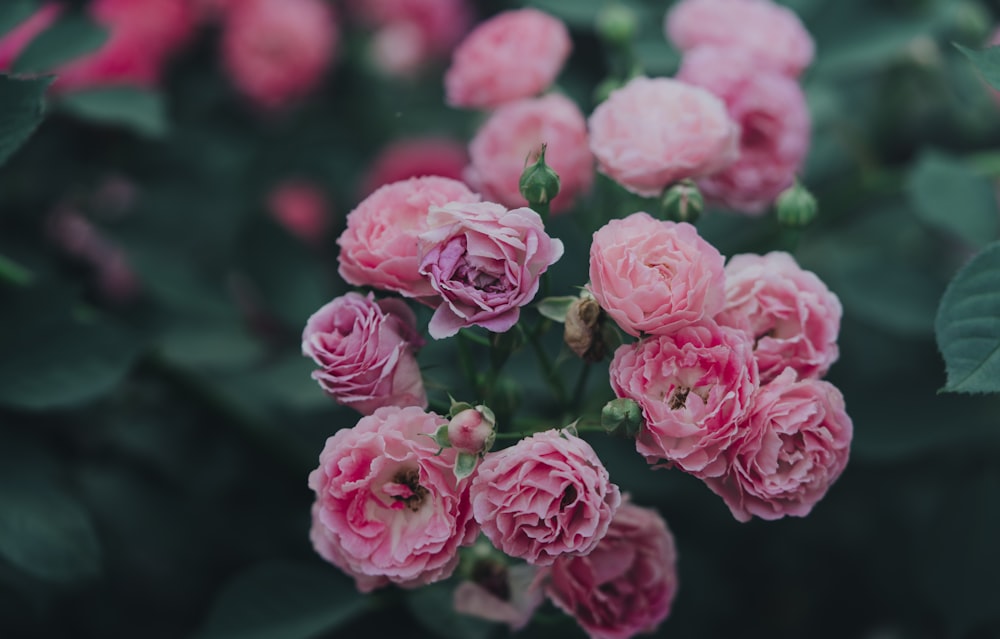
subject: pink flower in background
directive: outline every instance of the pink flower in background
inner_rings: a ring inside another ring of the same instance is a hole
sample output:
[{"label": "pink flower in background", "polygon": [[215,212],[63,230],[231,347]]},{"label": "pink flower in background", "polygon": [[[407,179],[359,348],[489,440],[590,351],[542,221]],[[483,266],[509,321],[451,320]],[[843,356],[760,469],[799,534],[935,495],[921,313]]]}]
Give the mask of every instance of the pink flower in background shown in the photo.
[{"label": "pink flower in background", "polygon": [[552,85],[569,56],[572,44],[568,30],[560,20],[536,9],[522,9],[503,12],[479,24],[455,49],[451,64],[444,78],[447,103],[452,106],[471,108],[495,108],[503,103],[540,94]]},{"label": "pink flower in background", "polygon": [[268,207],[272,216],[291,233],[307,244],[315,245],[321,242],[331,223],[329,204],[323,191],[317,185],[301,180],[289,180],[277,186],[268,196]]},{"label": "pink flower in background", "polygon": [[732,163],[737,157],[739,128],[729,116],[722,101],[704,89],[667,78],[637,77],[615,91],[593,111],[589,119],[591,149],[597,159],[599,170],[628,190],[646,197],[658,196],[669,184],[682,179],[702,177],[720,171]]},{"label": "pink flower in background", "polygon": [[348,214],[346,228],[337,241],[340,247],[339,262],[339,274],[350,284],[388,290],[429,303],[438,297],[432,284],[419,273],[418,236],[428,229],[428,213],[431,206],[439,206],[452,202],[478,202],[480,198],[460,182],[445,178],[429,176],[392,183],[377,189]]},{"label": "pink flower in background", "polygon": [[448,449],[440,452],[431,436],[446,420],[416,407],[384,407],[361,419],[355,427],[340,430],[328,439],[319,459],[319,466],[309,476],[309,487],[316,493],[310,537],[317,553],[355,578],[358,589],[365,593],[390,582],[412,588],[450,577],[458,562],[458,547],[473,543],[478,531],[472,516],[467,481],[457,481],[453,469],[456,453]]},{"label": "pink flower in background", "polygon": [[338,24],[331,4],[321,0],[244,0],[226,12],[222,38],[222,57],[225,68],[235,86],[256,104],[267,109],[278,109],[306,96],[318,87],[334,60],[340,39]]},{"label": "pink flower in background", "polygon": [[560,191],[551,204],[553,213],[564,210],[572,204],[577,195],[590,189],[594,175],[594,161],[588,145],[586,119],[574,102],[561,94],[550,94],[539,98],[526,98],[504,104],[491,114],[471,142],[469,148],[471,164],[467,172],[468,182],[488,199],[512,207],[526,206],[527,202],[519,191],[519,181],[526,164],[535,163],[542,144],[546,144],[546,163],[560,176]]},{"label": "pink flower in background", "polygon": [[0,70],[9,71],[13,63],[28,44],[37,36],[47,29],[57,20],[63,9],[62,5],[52,2],[47,2],[40,7],[27,19],[5,34],[0,39]]},{"label": "pink flower in background", "polygon": [[802,269],[790,254],[783,252],[772,252],[765,255],[745,254],[732,256],[726,267],[726,303],[724,311],[716,318],[719,323],[745,330],[755,344],[754,356],[758,365],[762,383],[767,383],[787,367],[793,367],[801,378],[822,377],[839,357],[838,339],[842,309],[840,301],[814,273]]},{"label": "pink flower in background", "polygon": [[487,454],[479,466],[471,488],[474,517],[494,546],[510,556],[523,559],[532,565],[547,566],[564,554],[584,555],[592,551],[604,536],[622,499],[618,487],[610,481],[608,473],[592,448],[582,439],[565,431],[549,430],[532,435],[505,449]]},{"label": "pink flower in background", "polygon": [[463,179],[463,172],[468,162],[467,152],[464,144],[454,139],[442,137],[399,138],[382,148],[367,170],[363,179],[361,196],[365,197],[381,186],[415,177],[432,176],[444,177],[459,181]]},{"label": "pink flower in background", "polygon": [[743,332],[708,321],[684,327],[668,335],[655,336],[617,348],[609,369],[611,385],[618,397],[633,399],[641,406],[645,422],[636,440],[636,447],[649,463],[672,462],[683,470],[702,478],[722,475],[726,468],[725,451],[738,436],[739,425],[750,409],[759,381],[750,338]]},{"label": "pink flower in background", "polygon": [[600,305],[623,330],[631,335],[672,333],[681,327],[713,316],[723,308],[725,297],[724,260],[719,251],[699,236],[696,229],[690,224],[656,220],[645,212],[639,212],[622,219],[613,220],[594,233],[590,251],[589,289]]},{"label": "pink flower in background", "polygon": [[116,302],[126,302],[134,298],[140,291],[141,283],[128,261],[128,257],[120,247],[106,237],[90,220],[71,208],[60,208],[49,217],[47,229],[50,237],[57,246],[68,255],[86,264],[92,269],[98,290],[104,298]]},{"label": "pink flower in background", "polygon": [[755,516],[768,520],[791,516],[805,517],[841,474],[847,464],[853,429],[852,422],[846,413],[843,397],[837,388],[828,382],[812,379],[797,380],[795,370],[788,368],[758,392],[752,411],[740,430],[740,436],[728,452],[729,468],[723,476],[705,479],[708,486],[722,497],[736,519],[745,522]]},{"label": "pink flower in background", "polygon": [[338,402],[368,415],[382,406],[427,406],[427,399],[420,371],[414,353],[424,343],[417,332],[415,315],[401,299],[386,299],[376,302],[372,294],[366,296],[350,291],[325,305],[308,319],[302,338],[302,354],[311,358],[320,368],[311,375]]},{"label": "pink flower in background", "polygon": [[740,147],[737,161],[724,170],[698,180],[698,186],[708,200],[751,215],[762,214],[779,194],[794,182],[794,177],[801,169],[809,148],[811,129],[810,117],[804,94],[798,84],[784,75],[762,71],[740,49],[732,48],[701,47],[685,54],[677,79],[706,88],[725,102],[731,118],[740,125]]},{"label": "pink flower in background", "polygon": [[574,618],[592,639],[629,639],[637,634],[651,632],[668,617],[678,586],[676,565],[677,555],[673,537],[663,518],[655,510],[637,506],[625,501],[618,509],[605,536],[591,553],[585,556],[564,556],[557,558],[551,569],[546,592],[555,605]]},{"label": "pink flower in background", "polygon": [[430,321],[428,331],[433,338],[440,339],[454,335],[460,328],[477,325],[494,332],[505,332],[517,322],[521,307],[531,301],[537,292],[540,275],[561,257],[564,249],[562,242],[547,235],[541,217],[530,208],[507,209],[501,205],[490,202],[470,203],[455,203],[431,207],[427,222],[428,230],[419,236],[420,258],[419,274],[424,275],[441,299]]},{"label": "pink flower in background", "polygon": [[[456,612],[490,621],[507,624],[513,632],[519,630],[530,622],[535,611],[544,600],[544,594],[539,577],[540,568],[525,564],[504,565],[500,564],[496,572],[486,574],[482,580],[464,580],[456,587],[453,597],[453,604]],[[472,569],[477,571],[478,565]]]},{"label": "pink flower in background", "polygon": [[745,58],[752,62],[757,70],[773,70],[795,78],[813,61],[814,45],[812,38],[794,11],[768,0],[682,0],[666,15],[665,28],[667,36],[683,53],[702,46],[721,46],[739,50]]}]

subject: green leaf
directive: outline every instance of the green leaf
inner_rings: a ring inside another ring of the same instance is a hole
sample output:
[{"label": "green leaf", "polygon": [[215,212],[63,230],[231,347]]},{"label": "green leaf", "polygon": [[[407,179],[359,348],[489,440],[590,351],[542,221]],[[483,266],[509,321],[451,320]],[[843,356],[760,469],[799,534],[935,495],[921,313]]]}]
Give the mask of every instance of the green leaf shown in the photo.
[{"label": "green leaf", "polygon": [[223,323],[205,325],[204,321],[194,325],[183,323],[174,325],[164,334],[160,345],[164,357],[173,364],[189,368],[246,368],[259,360],[263,352],[261,344],[240,325]]},{"label": "green leaf", "polygon": [[454,470],[454,474],[459,481],[469,476],[474,472],[479,460],[479,455],[464,453],[458,453],[455,463]]},{"label": "green leaf", "polygon": [[956,43],[953,43],[957,49],[970,59],[985,81],[994,88],[1000,90],[1000,46],[992,46],[979,51],[972,50]]},{"label": "green leaf", "polygon": [[53,78],[16,79],[0,73],[0,166],[4,163],[28,138],[42,121],[44,112],[44,93]]},{"label": "green leaf", "polygon": [[216,601],[207,621],[198,635],[198,639],[306,639],[335,630],[366,611],[369,603],[344,576],[331,567],[276,562],[257,565],[234,579],[225,589]]},{"label": "green leaf", "polygon": [[971,244],[981,246],[996,238],[1000,229],[1000,220],[993,185],[988,179],[978,174],[960,160],[935,152],[924,152],[909,177],[908,188],[912,204],[919,217],[929,224],[957,235]]},{"label": "green leaf", "polygon": [[410,610],[422,625],[444,639],[488,639],[496,628],[496,624],[458,613],[454,609],[453,600],[454,582],[450,580],[425,586],[407,593],[406,602]]},{"label": "green leaf", "polygon": [[560,296],[558,297],[547,297],[538,302],[538,309],[540,314],[546,318],[560,323],[564,323],[571,304],[581,298],[574,296]]},{"label": "green leaf", "polygon": [[54,71],[61,64],[81,57],[100,48],[108,39],[108,31],[82,14],[70,14],[60,19],[30,42],[13,63],[13,71],[17,73],[34,73]]},{"label": "green leaf", "polygon": [[0,4],[0,36],[5,35],[29,18],[37,9],[39,4],[38,0],[6,0]]},{"label": "green leaf", "polygon": [[936,317],[935,328],[938,345],[946,363],[947,383],[942,390],[950,392],[979,393],[1000,391],[1000,242],[994,242],[961,269],[945,291]]},{"label": "green leaf", "polygon": [[155,138],[164,136],[168,130],[165,104],[162,95],[158,92],[122,86],[88,89],[69,94],[63,97],[58,104],[59,109],[82,119],[97,123],[122,126],[130,129],[143,136]]}]

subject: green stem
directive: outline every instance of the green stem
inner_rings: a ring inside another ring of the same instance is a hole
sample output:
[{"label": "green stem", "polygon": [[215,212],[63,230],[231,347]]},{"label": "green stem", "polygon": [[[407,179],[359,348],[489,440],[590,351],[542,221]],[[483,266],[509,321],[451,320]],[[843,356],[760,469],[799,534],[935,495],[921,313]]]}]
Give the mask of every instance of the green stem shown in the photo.
[{"label": "green stem", "polygon": [[[540,331],[536,329],[537,330],[527,331],[530,343],[542,368],[543,374],[546,382],[549,386],[561,406],[565,407],[567,404],[566,392],[551,360],[545,351],[540,339]],[[548,321],[544,320],[539,323],[539,327]]]},{"label": "green stem", "polygon": [[577,378],[572,395],[572,403],[570,409],[577,408],[582,404],[584,393],[592,366],[590,362],[585,362],[580,371]]},{"label": "green stem", "polygon": [[474,340],[466,331],[460,331],[457,337],[457,343],[459,362],[462,369],[463,373],[472,385],[475,396],[478,398],[482,397],[481,388],[475,364],[474,364],[469,346],[469,342]]},{"label": "green stem", "polygon": [[[496,433],[496,440],[518,440],[532,435],[540,431],[522,431],[518,432]],[[601,426],[583,426],[578,423],[575,428],[578,433],[607,433]]]}]

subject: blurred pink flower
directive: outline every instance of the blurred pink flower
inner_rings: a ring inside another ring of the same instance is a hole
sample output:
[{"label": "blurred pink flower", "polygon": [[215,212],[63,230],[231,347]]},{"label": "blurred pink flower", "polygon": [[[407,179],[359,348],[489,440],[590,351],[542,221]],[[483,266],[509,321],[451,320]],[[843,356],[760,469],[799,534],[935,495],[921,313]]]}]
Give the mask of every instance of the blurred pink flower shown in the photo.
[{"label": "blurred pink flower", "polygon": [[444,77],[447,104],[452,106],[471,108],[494,108],[506,102],[540,94],[552,85],[569,56],[572,46],[568,30],[560,20],[536,9],[522,9],[503,12],[479,24],[455,49],[451,64]]},{"label": "blurred pink flower", "polygon": [[289,180],[278,185],[268,196],[268,207],[272,216],[291,233],[307,244],[317,245],[321,242],[331,222],[329,204],[325,194],[318,186],[310,182],[299,180]]},{"label": "blurred pink flower", "polygon": [[596,157],[599,170],[630,191],[646,197],[658,196],[670,184],[681,179],[702,177],[724,169],[737,158],[739,129],[729,116],[722,101],[705,90],[673,79],[637,77],[615,91],[593,111],[589,119],[591,149]]},{"label": "blurred pink flower", "polygon": [[544,594],[539,577],[540,569],[524,563],[506,566],[500,566],[502,573],[486,575],[485,584],[477,580],[464,580],[454,589],[453,604],[456,612],[495,622],[506,623],[512,631],[518,631],[530,622],[535,611],[543,602]]},{"label": "blurred pink flower", "polygon": [[463,171],[468,162],[465,145],[453,139],[442,137],[398,138],[382,148],[367,170],[363,179],[361,196],[365,197],[381,186],[415,177],[432,176],[444,177],[462,181]]},{"label": "blurred pink flower", "polygon": [[724,475],[705,479],[707,485],[723,499],[737,520],[747,522],[754,516],[769,520],[790,516],[805,517],[838,478],[847,464],[853,428],[840,391],[828,382],[812,379],[798,380],[794,369],[787,368],[771,382],[760,389],[749,417],[741,426],[739,437],[727,453],[728,469]]},{"label": "blurred pink flower", "polygon": [[458,547],[472,544],[478,533],[471,511],[467,481],[457,481],[453,469],[456,453],[449,449],[440,452],[431,436],[446,420],[416,407],[384,407],[361,419],[355,427],[340,430],[328,439],[319,459],[319,466],[309,476],[309,487],[316,493],[310,537],[317,553],[355,578],[358,589],[365,593],[391,582],[404,587],[416,587],[450,577],[458,562]]},{"label": "blurred pink flower", "polygon": [[90,267],[96,280],[97,288],[104,298],[117,302],[126,302],[135,297],[140,291],[141,283],[131,266],[125,253],[119,246],[110,240],[83,215],[70,208],[60,208],[52,214],[48,220],[48,235],[56,245],[69,256],[84,263]]},{"label": "blurred pink flower", "polygon": [[57,20],[63,10],[63,6],[55,2],[47,2],[40,7],[27,19],[5,34],[0,39],[0,70],[9,71],[13,63],[28,44]]},{"label": "blurred pink flower", "polygon": [[567,209],[579,194],[590,189],[594,175],[594,161],[588,145],[586,119],[575,103],[563,95],[554,93],[538,98],[527,98],[506,103],[493,112],[479,130],[469,145],[471,164],[467,172],[468,182],[488,199],[512,207],[526,206],[527,202],[519,191],[519,181],[526,164],[535,163],[542,144],[546,144],[546,163],[560,176],[560,191],[550,205],[554,213]]}]

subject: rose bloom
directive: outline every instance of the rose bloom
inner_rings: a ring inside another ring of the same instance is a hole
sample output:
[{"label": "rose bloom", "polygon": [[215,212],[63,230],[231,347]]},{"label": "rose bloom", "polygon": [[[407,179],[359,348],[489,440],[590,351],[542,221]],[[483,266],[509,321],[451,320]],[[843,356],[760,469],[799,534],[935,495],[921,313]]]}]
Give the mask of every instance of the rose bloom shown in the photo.
[{"label": "rose bloom", "polygon": [[463,180],[463,173],[468,161],[465,145],[454,139],[442,137],[418,137],[398,139],[383,147],[369,166],[362,181],[361,197],[365,197],[381,186],[415,177],[432,176],[446,177],[458,181]]},{"label": "rose bloom", "polygon": [[702,47],[685,54],[677,78],[707,89],[725,102],[731,118],[740,125],[740,147],[737,161],[724,170],[699,180],[698,185],[706,199],[734,210],[753,215],[762,214],[786,188],[792,185],[795,176],[801,169],[809,148],[811,129],[810,117],[805,97],[797,82],[781,74],[762,71],[738,49]]},{"label": "rose bloom", "polygon": [[605,535],[621,500],[619,488],[610,481],[608,473],[592,448],[582,439],[565,431],[555,429],[534,434],[505,449],[487,454],[480,464],[470,490],[474,516],[493,545],[511,557],[521,558],[533,565],[548,566],[564,554],[584,555],[592,551]]},{"label": "rose bloom", "polygon": [[321,242],[330,224],[329,204],[323,191],[313,183],[301,180],[289,180],[278,185],[268,196],[267,202],[270,213],[288,231],[305,243],[315,245]]},{"label": "rose bloom", "polygon": [[544,600],[544,592],[541,586],[540,572],[545,570],[526,564],[507,565],[482,559],[472,566],[472,579],[463,581],[456,587],[453,597],[453,606],[456,612],[493,622],[506,623],[512,631],[520,630],[530,622],[536,610]]},{"label": "rose bloom", "polygon": [[623,330],[631,335],[671,333],[681,327],[715,315],[723,308],[725,297],[724,260],[719,251],[699,236],[691,224],[656,220],[647,213],[639,212],[622,219],[612,220],[594,234],[590,250],[589,289],[600,305]]},{"label": "rose bloom", "polygon": [[392,291],[424,301],[437,300],[437,293],[429,281],[419,273],[418,236],[428,229],[428,213],[431,206],[439,206],[452,202],[479,202],[479,197],[460,182],[446,178],[427,176],[393,183],[381,187],[366,198],[347,216],[346,228],[337,241],[340,247],[339,262],[339,273],[344,280],[356,286],[367,286]]},{"label": "rose bloom", "polygon": [[354,292],[349,292],[323,306],[308,319],[302,338],[302,354],[311,357],[320,368],[311,374],[324,390],[340,403],[368,415],[381,406],[427,406],[427,398],[414,353],[423,343],[416,329],[415,315],[401,299],[386,299],[375,302],[372,293],[366,297]]},{"label": "rose bloom", "polygon": [[846,413],[843,396],[837,388],[828,382],[812,379],[798,380],[794,370],[788,367],[770,383],[762,387],[756,398],[752,412],[742,426],[739,438],[727,453],[729,468],[723,476],[705,479],[707,485],[723,499],[737,520],[747,522],[754,516],[769,520],[790,516],[805,517],[841,474],[847,463],[853,430],[852,421]]},{"label": "rose bloom", "polygon": [[665,28],[667,38],[684,52],[703,46],[718,46],[736,49],[760,71],[769,69],[796,78],[811,63],[814,55],[814,42],[794,11],[767,0],[682,0],[666,15]]},{"label": "rose bloom", "polygon": [[790,254],[777,251],[765,255],[745,254],[732,256],[726,267],[726,303],[724,311],[716,318],[718,323],[744,329],[755,343],[754,353],[763,383],[770,381],[788,366],[794,368],[800,377],[823,377],[839,356],[837,341],[842,313],[841,302],[814,273],[802,269]]},{"label": "rose bloom", "polygon": [[561,94],[550,94],[540,98],[526,98],[504,104],[494,111],[479,130],[469,146],[471,162],[466,180],[487,199],[512,207],[525,206],[527,202],[520,192],[519,181],[525,165],[536,162],[542,145],[546,144],[546,162],[560,177],[560,191],[551,203],[552,212],[558,212],[569,207],[577,195],[590,189],[594,174],[594,160],[588,146],[586,119],[574,102]]},{"label": "rose bloom", "polygon": [[452,62],[444,77],[447,104],[452,106],[471,108],[494,108],[506,102],[540,94],[552,85],[569,56],[572,45],[568,29],[560,20],[535,9],[522,9],[503,12],[479,24],[454,50]]},{"label": "rose bloom", "polygon": [[732,163],[737,157],[739,128],[729,116],[723,102],[704,89],[668,78],[637,77],[615,91],[589,117],[590,145],[598,163],[599,170],[631,192],[647,197],[657,196],[670,184],[681,179],[702,177],[720,171]]},{"label": "rose bloom", "polygon": [[53,24],[57,20],[63,9],[62,5],[52,2],[47,2],[40,7],[28,18],[0,37],[0,70],[7,71],[11,69],[12,64],[29,43]]},{"label": "rose bloom", "polygon": [[546,592],[555,605],[574,618],[592,639],[629,639],[637,634],[652,632],[668,617],[678,586],[676,565],[677,556],[673,535],[657,511],[624,502],[618,509],[605,536],[591,553],[585,556],[564,556],[557,558],[551,569]]},{"label": "rose bloom", "polygon": [[331,5],[323,0],[246,0],[230,8],[225,15],[221,45],[224,66],[234,85],[256,104],[266,109],[281,108],[311,93],[321,82],[325,73],[332,65],[340,39],[337,21]]},{"label": "rose bloom", "polygon": [[428,326],[428,333],[437,340],[456,334],[460,328],[476,325],[498,333],[508,331],[519,319],[520,307],[530,302],[537,293],[540,275],[561,257],[564,249],[562,242],[547,235],[541,217],[529,208],[508,209],[493,202],[455,203],[431,208],[428,217],[428,230],[419,236],[420,271],[441,298]]},{"label": "rose bloom", "polygon": [[328,439],[319,459],[319,466],[309,476],[309,487],[316,493],[310,537],[317,553],[355,578],[358,589],[365,593],[390,582],[406,587],[416,587],[450,577],[458,562],[458,547],[472,544],[479,532],[472,518],[467,481],[457,481],[453,471],[456,453],[450,450],[441,451],[431,436],[446,420],[416,407],[384,407],[361,419],[355,427],[340,430]]},{"label": "rose bloom", "polygon": [[618,397],[632,399],[642,408],[644,422],[636,441],[636,448],[650,464],[665,461],[701,478],[722,475],[726,468],[725,451],[738,436],[739,425],[751,407],[754,394],[759,386],[758,372],[753,357],[752,342],[744,332],[707,321],[684,327],[671,334],[651,337],[617,348],[609,368],[611,385]]}]

